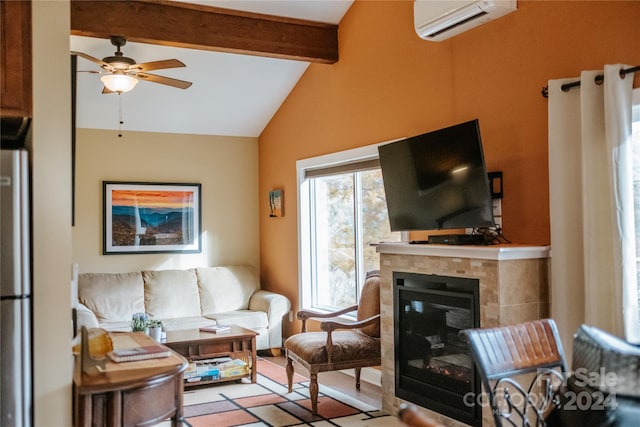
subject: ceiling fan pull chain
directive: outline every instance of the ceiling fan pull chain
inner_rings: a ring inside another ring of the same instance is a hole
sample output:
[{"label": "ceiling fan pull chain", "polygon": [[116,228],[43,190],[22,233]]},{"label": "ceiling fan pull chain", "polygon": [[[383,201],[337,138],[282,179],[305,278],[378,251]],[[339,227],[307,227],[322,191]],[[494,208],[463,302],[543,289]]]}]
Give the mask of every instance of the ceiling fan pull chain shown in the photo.
[{"label": "ceiling fan pull chain", "polygon": [[117,91],[119,103],[119,130],[118,137],[121,138],[122,136],[122,126],[124,122],[123,119],[122,97],[122,93]]}]

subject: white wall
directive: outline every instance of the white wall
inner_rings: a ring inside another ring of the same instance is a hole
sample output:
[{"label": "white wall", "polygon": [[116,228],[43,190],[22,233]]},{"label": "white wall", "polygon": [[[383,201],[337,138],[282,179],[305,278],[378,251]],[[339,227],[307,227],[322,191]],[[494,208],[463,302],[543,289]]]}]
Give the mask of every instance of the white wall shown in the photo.
[{"label": "white wall", "polygon": [[[118,132],[111,130],[78,129],[76,149],[76,215],[73,230],[73,262],[78,263],[80,272],[123,272],[157,268],[166,269],[235,264],[247,264],[259,267],[258,145],[256,138],[171,134],[124,131],[122,138],[118,138]],[[102,255],[103,180],[110,181],[153,182],[184,182],[201,184],[203,249],[201,254],[146,254]]]},{"label": "white wall", "polygon": [[32,153],[33,171],[33,266],[34,342],[34,384],[35,426],[71,426],[71,384],[72,380],[70,279],[71,275],[71,203],[70,158],[71,114],[69,42],[70,13],[68,0],[58,1],[32,1],[33,37],[33,85],[34,105]]}]

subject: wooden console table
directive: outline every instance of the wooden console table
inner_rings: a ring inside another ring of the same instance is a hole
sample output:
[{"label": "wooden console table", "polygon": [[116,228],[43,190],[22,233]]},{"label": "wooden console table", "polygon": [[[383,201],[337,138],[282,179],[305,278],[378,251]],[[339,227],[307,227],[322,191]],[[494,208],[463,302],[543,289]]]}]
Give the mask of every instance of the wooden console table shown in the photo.
[{"label": "wooden console table", "polygon": [[[153,425],[171,417],[173,427],[183,421],[183,373],[188,365],[187,360],[173,351],[169,357],[142,361],[118,363],[107,361],[102,372],[83,373],[77,357],[74,372],[74,423],[76,427],[83,426],[126,427],[130,426]],[[134,339],[139,342],[151,338],[141,333],[111,333],[115,348],[119,348],[118,342]]]}]

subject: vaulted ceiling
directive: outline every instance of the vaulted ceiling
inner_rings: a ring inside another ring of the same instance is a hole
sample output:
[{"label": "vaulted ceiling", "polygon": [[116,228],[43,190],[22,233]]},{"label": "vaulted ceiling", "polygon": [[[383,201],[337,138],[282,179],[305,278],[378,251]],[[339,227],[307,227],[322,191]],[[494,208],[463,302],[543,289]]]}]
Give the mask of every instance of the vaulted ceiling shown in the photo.
[{"label": "vaulted ceiling", "polygon": [[99,75],[87,72],[101,70],[96,64],[80,57],[77,64],[77,128],[118,129],[121,117],[123,130],[242,136],[258,136],[311,62],[332,63],[338,60],[338,24],[353,0],[254,0],[177,2],[173,1],[100,1],[71,0],[71,49],[99,58],[113,55],[116,48],[108,40],[108,35],[125,35],[129,40],[122,50],[124,55],[135,59],[138,63],[175,58],[185,63],[187,67],[153,71],[156,74],[193,82],[192,86],[185,90],[143,81],[132,91],[122,94],[103,94]]}]

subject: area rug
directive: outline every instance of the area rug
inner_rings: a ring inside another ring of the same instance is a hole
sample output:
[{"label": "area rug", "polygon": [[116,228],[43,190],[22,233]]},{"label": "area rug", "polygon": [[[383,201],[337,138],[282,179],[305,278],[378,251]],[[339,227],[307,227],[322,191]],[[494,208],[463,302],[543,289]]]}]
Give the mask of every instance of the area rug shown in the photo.
[{"label": "area rug", "polygon": [[256,384],[248,382],[222,384],[186,390],[184,396],[184,412],[186,421],[194,427],[220,427],[243,426],[249,427],[268,426],[278,427],[291,426],[306,426],[327,427],[331,426],[348,427],[399,427],[403,425],[395,417],[385,414],[378,408],[373,407],[329,387],[319,384],[318,415],[312,415],[308,389],[309,379],[296,373],[292,393],[288,393],[285,368],[266,360],[259,358]]}]

